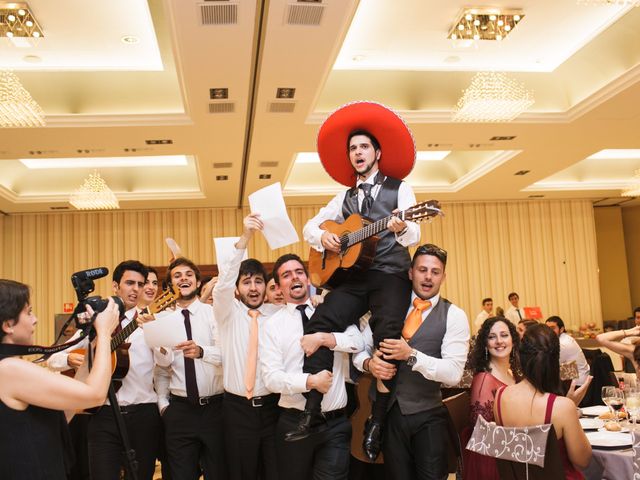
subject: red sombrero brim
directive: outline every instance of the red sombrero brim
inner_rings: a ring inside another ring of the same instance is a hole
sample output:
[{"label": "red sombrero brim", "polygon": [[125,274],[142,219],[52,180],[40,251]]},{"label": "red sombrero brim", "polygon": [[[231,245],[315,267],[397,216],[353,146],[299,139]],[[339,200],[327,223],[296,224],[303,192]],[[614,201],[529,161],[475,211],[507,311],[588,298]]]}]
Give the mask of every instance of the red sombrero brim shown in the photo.
[{"label": "red sombrero brim", "polygon": [[380,171],[385,175],[399,179],[404,179],[411,171],[415,163],[416,152],[414,139],[408,127],[404,122],[395,112],[380,104],[372,102],[354,102],[340,108],[330,115],[320,128],[317,141],[318,153],[323,166],[329,175],[338,182],[348,187],[354,186],[356,182],[356,177],[347,152],[347,139],[350,133],[357,129],[363,129],[368,131],[376,137],[380,144],[382,154],[379,166]]}]

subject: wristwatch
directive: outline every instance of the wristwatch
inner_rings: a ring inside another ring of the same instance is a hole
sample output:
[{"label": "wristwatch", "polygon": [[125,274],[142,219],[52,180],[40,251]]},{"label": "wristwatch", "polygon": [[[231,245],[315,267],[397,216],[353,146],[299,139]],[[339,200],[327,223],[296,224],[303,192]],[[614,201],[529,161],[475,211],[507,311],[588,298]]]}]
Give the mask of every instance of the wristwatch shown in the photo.
[{"label": "wristwatch", "polygon": [[417,360],[417,353],[418,353],[416,349],[413,349],[411,353],[406,362],[409,367],[413,367],[416,364]]}]

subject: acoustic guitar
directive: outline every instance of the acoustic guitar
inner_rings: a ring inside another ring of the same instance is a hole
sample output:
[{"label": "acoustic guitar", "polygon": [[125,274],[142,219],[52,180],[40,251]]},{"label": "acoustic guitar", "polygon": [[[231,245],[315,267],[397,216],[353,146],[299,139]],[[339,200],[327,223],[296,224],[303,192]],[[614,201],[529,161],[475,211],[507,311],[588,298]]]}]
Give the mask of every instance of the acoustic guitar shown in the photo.
[{"label": "acoustic guitar", "polygon": [[[113,336],[111,340],[111,348],[112,380],[116,381],[114,386],[116,390],[121,386],[121,382],[128,372],[130,363],[128,350],[131,344],[124,341],[139,327],[135,319]],[[174,305],[179,297],[179,289],[174,285],[171,289],[164,290],[146,309],[148,313],[152,315],[162,311]],[[62,373],[80,380],[85,379],[89,372],[86,360],[77,371],[73,369],[67,370]],[[69,352],[86,355],[86,348],[79,348]]]},{"label": "acoustic guitar", "polygon": [[378,239],[377,234],[385,230],[390,219],[395,216],[404,221],[411,221],[416,222],[439,215],[444,215],[437,200],[423,201],[407,209],[388,216],[375,222],[370,222],[358,214],[352,214],[342,223],[328,220],[320,224],[321,228],[339,236],[341,244],[340,252],[333,252],[325,249],[322,253],[311,247],[308,261],[311,282],[315,287],[330,288],[335,288],[347,279],[353,272],[367,270],[374,261]]}]

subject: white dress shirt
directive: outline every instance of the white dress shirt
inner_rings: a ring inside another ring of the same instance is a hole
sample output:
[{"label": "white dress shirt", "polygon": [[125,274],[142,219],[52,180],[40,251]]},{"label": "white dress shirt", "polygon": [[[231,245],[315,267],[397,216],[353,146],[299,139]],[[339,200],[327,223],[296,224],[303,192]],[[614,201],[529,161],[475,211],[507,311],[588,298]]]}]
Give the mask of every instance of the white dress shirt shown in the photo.
[{"label": "white dress shirt", "polygon": [[[236,282],[245,249],[235,249],[233,255],[220,271],[218,279],[213,291],[213,305],[214,315],[220,330],[224,384],[225,391],[243,397],[247,394],[244,382],[244,375],[246,367],[246,359],[252,319],[249,315],[249,309],[246,305],[235,298]],[[262,396],[272,393],[266,387],[262,378],[259,348],[254,391],[254,396]],[[264,304],[258,308],[260,314],[258,318],[259,330],[262,328],[268,316],[284,307],[277,305]]]},{"label": "white dress shirt", "polygon": [[[464,311],[452,303],[447,313],[446,329],[441,348],[441,358],[431,357],[418,350],[416,363],[411,370],[421,373],[426,379],[449,385],[456,385],[461,379],[467,358],[470,335],[468,320]],[[353,362],[357,369],[364,371],[363,366],[364,360],[371,357],[373,352],[373,337],[369,324],[363,332],[365,343],[365,351],[353,356]],[[423,321],[438,303],[440,299],[439,294],[430,299],[432,307],[422,312]],[[407,316],[413,309],[413,305],[408,309]],[[416,295],[412,293],[411,306]]]},{"label": "white dress shirt", "polygon": [[[116,393],[117,400],[120,406],[148,403],[156,403],[158,399],[153,382],[154,358],[153,350],[145,342],[142,328],[136,328],[133,332],[124,342],[131,344],[128,351],[129,357],[129,368],[120,388]],[[88,345],[88,338],[76,345],[53,355],[48,361],[49,368],[56,370],[66,370],[70,368],[67,363],[68,352],[80,348],[86,349]],[[135,307],[125,312],[125,318],[120,322],[123,329],[134,319],[137,312]],[[77,338],[79,331],[74,334],[72,339]],[[110,404],[107,399],[104,404]]]},{"label": "white dress shirt", "polygon": [[474,330],[477,332],[479,330],[486,319],[491,315],[484,310],[482,310],[477,316],[475,320],[474,321]]},{"label": "white dress shirt", "polygon": [[[294,408],[300,410],[305,408],[306,400],[302,393],[307,392],[306,384],[309,374],[303,373],[304,352],[300,343],[303,333],[302,316],[294,304],[289,303],[267,319],[260,331],[260,362],[264,382],[269,390],[281,394],[279,405],[284,408]],[[343,364],[348,361],[348,353],[357,353],[365,347],[362,337],[356,325],[351,325],[342,333],[333,333],[336,342],[333,369],[333,381],[328,393],[324,395],[321,406],[323,413],[343,408],[347,405]],[[307,302],[306,314],[310,318],[315,309]]]},{"label": "white dress shirt", "polygon": [[560,349],[560,363],[567,363],[572,361],[576,361],[579,376],[576,382],[579,385],[584,384],[590,372],[590,368],[582,350],[574,338],[564,332],[559,335]]},{"label": "white dress shirt", "polygon": [[[304,239],[314,248],[321,253],[324,249],[321,242],[321,236],[326,231],[319,227],[324,221],[331,220],[340,223],[344,221],[342,210],[345,196],[348,191],[343,191],[338,194],[324,207],[320,210],[318,214],[307,222],[303,230]],[[396,235],[396,241],[404,247],[408,247],[417,244],[420,239],[420,228],[418,224],[414,222],[406,221],[407,229],[402,235]],[[416,204],[416,198],[411,188],[406,182],[402,181],[398,190],[398,210],[404,210]],[[375,201],[382,185],[376,183],[371,190],[371,194]],[[358,206],[361,207],[364,196],[362,189],[358,189]],[[364,183],[374,184],[375,174],[369,177]],[[363,182],[359,179],[356,185],[357,187]]]},{"label": "white dress shirt", "polygon": [[524,310],[520,307],[517,308],[512,305],[505,313],[505,318],[511,321],[514,325],[518,325],[521,320],[525,320]]},{"label": "white dress shirt", "polygon": [[[190,314],[190,319],[193,341],[203,349],[203,358],[194,360],[199,397],[209,397],[223,392],[223,385],[221,361],[222,357],[219,342],[219,334],[211,306],[196,300],[187,307]],[[161,411],[169,404],[169,393],[178,396],[187,397],[184,363],[184,356],[181,350],[167,349],[155,349],[155,358],[157,365],[155,375],[156,389],[158,393],[158,404]],[[184,329],[184,317],[182,313],[183,308],[178,307],[171,314],[175,319],[177,327]]]}]

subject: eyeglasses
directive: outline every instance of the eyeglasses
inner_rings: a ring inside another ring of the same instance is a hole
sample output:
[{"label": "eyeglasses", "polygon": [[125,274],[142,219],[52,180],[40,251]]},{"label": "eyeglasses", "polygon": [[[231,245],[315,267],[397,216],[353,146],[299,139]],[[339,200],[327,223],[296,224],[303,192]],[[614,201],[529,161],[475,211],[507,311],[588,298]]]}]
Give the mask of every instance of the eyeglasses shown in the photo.
[{"label": "eyeglasses", "polygon": [[447,257],[447,251],[433,244],[424,244],[419,247],[416,251],[415,255],[430,255],[435,256],[439,259],[444,263],[446,263]]}]

